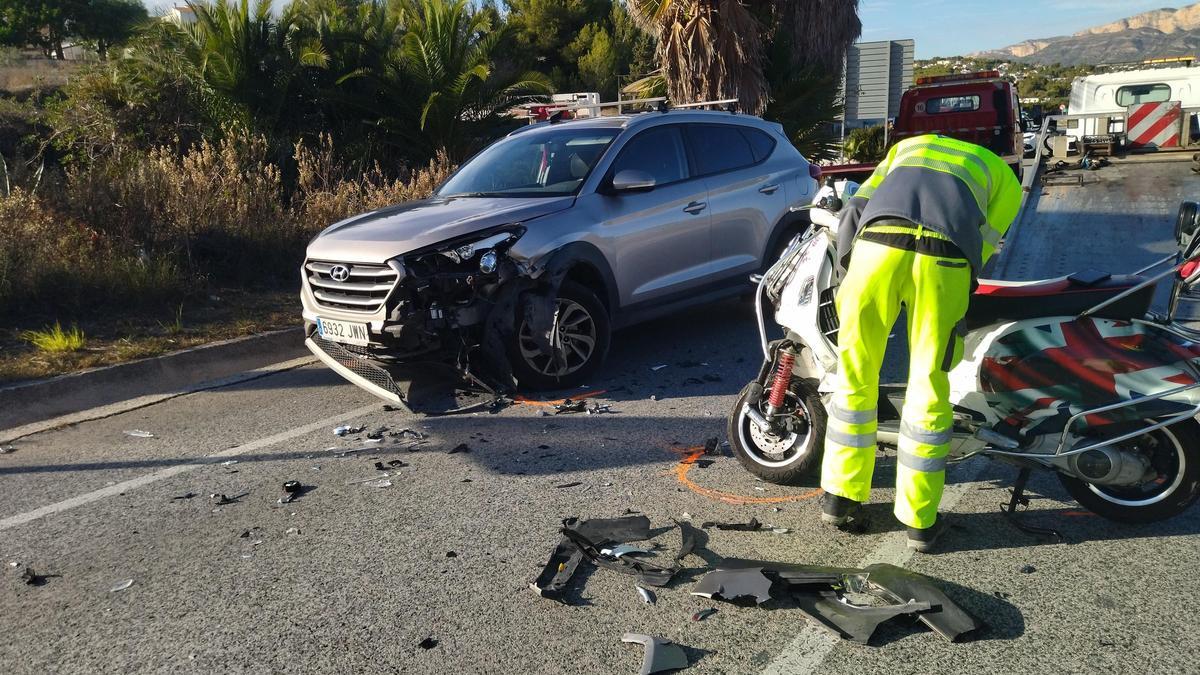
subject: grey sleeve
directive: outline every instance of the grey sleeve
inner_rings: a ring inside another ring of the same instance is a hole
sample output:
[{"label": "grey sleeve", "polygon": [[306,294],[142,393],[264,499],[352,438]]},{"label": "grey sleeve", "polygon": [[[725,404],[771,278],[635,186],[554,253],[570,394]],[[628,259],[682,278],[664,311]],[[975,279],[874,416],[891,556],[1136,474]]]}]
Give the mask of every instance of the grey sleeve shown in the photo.
[{"label": "grey sleeve", "polygon": [[837,242],[837,249],[839,265],[845,270],[848,266],[852,246],[860,228],[860,221],[862,214],[868,203],[867,199],[856,197],[852,197],[842,210],[839,224]]}]

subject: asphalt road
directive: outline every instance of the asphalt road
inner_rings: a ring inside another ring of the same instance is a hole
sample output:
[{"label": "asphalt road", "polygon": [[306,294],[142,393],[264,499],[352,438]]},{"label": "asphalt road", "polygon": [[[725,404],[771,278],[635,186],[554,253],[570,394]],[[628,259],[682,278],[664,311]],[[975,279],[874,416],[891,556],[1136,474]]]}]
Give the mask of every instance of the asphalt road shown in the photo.
[{"label": "asphalt road", "polygon": [[[1189,571],[1200,564],[1200,510],[1153,526],[1121,526],[1081,512],[1051,476],[1034,481],[1030,517],[1067,533],[1067,543],[1048,543],[1016,531],[997,513],[1015,470],[979,458],[951,468],[945,505],[952,523],[945,553],[911,557],[904,552],[902,528],[890,517],[892,459],[879,460],[868,533],[854,536],[820,526],[814,487],[784,488],[757,482],[729,456],[683,472],[679,450],[719,435],[737,391],[757,370],[756,333],[748,306],[728,302],[619,333],[605,375],[590,384],[597,401],[612,403],[612,414],[545,416],[543,406],[518,405],[495,414],[422,419],[392,411],[319,366],[309,365],[24,438],[0,460],[0,666],[5,673],[164,672],[637,673],[643,648],[619,642],[623,632],[658,634],[684,645],[697,673],[1032,672],[1196,672],[1200,584]],[[951,645],[919,625],[902,621],[882,627],[869,647],[833,640],[817,630],[786,600],[746,608],[688,595],[688,589],[714,555],[849,566],[887,560],[943,580],[950,595],[989,625],[977,641]],[[665,556],[679,545],[670,519],[744,521],[754,517],[790,533],[710,531],[706,547],[650,606],[641,603],[631,578],[604,569],[580,573],[567,606],[538,597],[528,588],[554,547],[561,518],[619,517],[629,509],[649,515]],[[421,429],[430,441],[412,451],[403,443],[365,444],[330,433],[341,423]],[[389,488],[360,482],[380,475],[373,464],[398,459],[408,465],[388,471]],[[288,479],[312,488],[290,504],[277,503]],[[24,585],[19,574],[26,564],[47,578],[41,586]],[[720,611],[699,623],[689,617],[706,606]],[[212,492],[237,499],[214,507]],[[470,452],[447,452],[465,442]]]}]

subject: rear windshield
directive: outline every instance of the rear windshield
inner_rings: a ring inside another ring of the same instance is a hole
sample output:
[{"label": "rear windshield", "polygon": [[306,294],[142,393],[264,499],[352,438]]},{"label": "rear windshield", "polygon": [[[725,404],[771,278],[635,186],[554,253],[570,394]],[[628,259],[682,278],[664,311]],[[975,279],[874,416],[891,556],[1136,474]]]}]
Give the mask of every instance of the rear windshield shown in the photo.
[{"label": "rear windshield", "polygon": [[1116,103],[1121,106],[1126,106],[1143,103],[1160,102],[1170,100],[1171,94],[1171,87],[1164,83],[1155,83],[1123,86],[1118,88],[1116,94]]},{"label": "rear windshield", "polygon": [[527,132],[503,139],[490,146],[468,161],[438,191],[438,196],[520,197],[554,197],[574,194],[620,129],[564,128]]},{"label": "rear windshield", "polygon": [[917,112],[923,112],[929,114],[969,112],[980,109],[980,97],[976,95],[962,95],[958,96],[931,98],[921,103],[917,103]]}]

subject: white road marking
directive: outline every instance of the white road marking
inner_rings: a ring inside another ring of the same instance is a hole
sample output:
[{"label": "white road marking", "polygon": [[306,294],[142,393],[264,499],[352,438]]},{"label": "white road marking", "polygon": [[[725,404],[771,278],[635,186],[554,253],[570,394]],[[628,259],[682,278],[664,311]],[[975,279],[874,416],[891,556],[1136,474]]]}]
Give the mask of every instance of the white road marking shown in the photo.
[{"label": "white road marking", "polygon": [[104,418],[150,406],[175,398],[186,395],[234,385],[315,363],[317,359],[312,356],[305,356],[291,360],[270,365],[211,381],[200,383],[180,390],[143,396],[16,427],[0,430],[0,444],[12,442],[31,435],[72,425]]},{"label": "white road marking", "polygon": [[[817,672],[833,649],[841,640],[806,620],[800,632],[764,670],[764,675],[800,675]],[[884,542],[858,563],[857,568],[876,563],[888,563],[902,567],[912,558],[914,551],[907,548],[906,532],[902,530],[886,536]],[[950,511],[982,474],[988,463],[976,458],[960,466],[966,474],[962,479],[947,487],[944,492],[940,509],[944,512]]]},{"label": "white road marking", "polygon": [[373,403],[359,408],[221,451],[208,456],[198,462],[173,466],[136,478],[128,480],[30,511],[0,520],[0,531],[2,531],[105,498],[159,481],[212,464],[214,460],[227,458],[266,448],[284,441],[322,429],[327,429],[341,422],[380,410],[381,403]]}]

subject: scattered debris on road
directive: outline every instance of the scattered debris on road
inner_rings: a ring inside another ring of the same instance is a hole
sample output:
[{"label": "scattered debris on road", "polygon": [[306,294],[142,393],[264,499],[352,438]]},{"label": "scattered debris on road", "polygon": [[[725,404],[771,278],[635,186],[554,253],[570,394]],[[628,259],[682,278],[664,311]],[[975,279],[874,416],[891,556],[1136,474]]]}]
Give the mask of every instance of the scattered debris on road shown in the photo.
[{"label": "scattered debris on road", "polygon": [[692,621],[701,621],[718,612],[717,608],[705,608],[694,613],[691,618]]},{"label": "scattered debris on road", "polygon": [[143,430],[136,429],[132,430],[128,430],[124,431],[125,434],[132,437],[143,438],[153,438],[155,437],[153,433]]},{"label": "scattered debris on road", "polygon": [[21,575],[22,582],[23,580],[26,585],[37,586],[42,586],[46,584],[49,575],[40,575],[35,572],[31,566],[25,566]]},{"label": "scattered debris on road", "polygon": [[594,415],[598,414],[611,413],[612,404],[603,404],[595,403],[585,411],[590,415]]},{"label": "scattered debris on road", "polygon": [[706,440],[704,446],[704,454],[708,455],[717,454],[717,449],[719,445],[719,437],[711,437]]},{"label": "scattered debris on road", "polygon": [[238,503],[238,497],[231,498],[222,493],[212,493],[210,496],[210,500],[215,506],[219,506]]},{"label": "scattered debris on road", "polygon": [[0,445],[0,454],[10,454],[16,452],[16,447],[11,445]]},{"label": "scattered debris on road", "polygon": [[608,549],[615,549],[615,545],[650,539],[650,519],[642,514],[608,519],[593,519],[581,522],[574,518],[565,519],[560,532],[563,536],[539,575],[529,586],[543,597],[566,603],[563,593],[579,565],[585,559],[595,566],[639,577],[641,584],[657,587],[665,586],[680,568],[680,560],[694,550],[697,538],[694,529],[690,524],[675,522],[681,534],[681,546],[668,567],[650,563],[628,554],[618,556],[604,553]]},{"label": "scattered debris on road", "polygon": [[656,601],[655,595],[647,589],[637,585],[635,588],[643,602],[649,605],[654,605]]},{"label": "scattered debris on road", "polygon": [[627,633],[622,636],[622,642],[644,645],[646,650],[643,659],[640,675],[648,675],[662,671],[682,669],[688,667],[689,663],[685,653],[679,646],[664,638],[641,634]]},{"label": "scattered debris on road", "polygon": [[650,369],[651,371],[656,372],[668,367],[669,364],[659,364],[661,365],[652,366]]},{"label": "scattered debris on road", "polygon": [[1021,567],[1019,571],[1024,574],[1030,574],[1036,571],[1036,567],[1030,564],[1027,564]]},{"label": "scattered debris on road", "polygon": [[569,483],[560,484],[555,486],[556,489],[562,489],[576,487],[583,483],[578,481],[568,482]]},{"label": "scattered debris on road", "polygon": [[418,644],[421,649],[428,650],[433,648],[438,645],[438,640],[432,637],[427,637]]},{"label": "scattered debris on road", "polygon": [[653,551],[631,544],[623,544],[609,548],[605,548],[601,549],[601,554],[614,558],[619,558],[625,555],[633,554],[648,555],[653,555]]},{"label": "scattered debris on road", "polygon": [[383,478],[370,481],[364,483],[365,486],[376,488],[388,488],[393,486],[392,482],[388,479]]},{"label": "scattered debris on road", "polygon": [[181,495],[175,496],[171,498],[172,501],[187,500],[191,499],[199,495],[193,492],[188,492]]},{"label": "scattered debris on road", "polygon": [[[731,600],[741,597],[753,597],[759,605],[771,598],[771,576],[785,583],[792,598],[806,615],[820,627],[844,639],[866,644],[880,623],[898,616],[914,616],[944,639],[955,642],[981,628],[982,624],[950,599],[927,577],[900,567],[883,563],[869,565],[862,569],[790,564],[738,559],[726,559],[699,581],[691,593],[717,599]],[[882,604],[854,604],[852,596],[865,595]]]},{"label": "scattered debris on road", "polygon": [[282,486],[285,494],[279,498],[278,503],[283,504],[290,503],[300,496],[304,491],[304,486],[298,481],[294,480],[290,480],[285,482]]},{"label": "scattered debris on road", "polygon": [[131,587],[134,583],[134,579],[127,579],[116,583],[116,584],[111,587],[110,592],[117,592],[125,590]]},{"label": "scattered debris on road", "polygon": [[362,433],[365,429],[365,426],[357,426],[344,425],[336,427],[333,431],[333,434],[340,437],[344,437],[350,435]]},{"label": "scattered debris on road", "polygon": [[447,452],[447,454],[452,454],[467,453],[471,452],[471,448],[465,443],[461,443],[456,446]]},{"label": "scattered debris on road", "polygon": [[587,401],[582,399],[574,400],[568,398],[561,403],[552,406],[555,411],[554,415],[565,414],[587,412]]},{"label": "scattered debris on road", "polygon": [[719,530],[728,531],[758,531],[764,529],[765,526],[753,517],[747,523],[725,523],[710,521],[703,522],[701,527],[705,529],[715,528]]}]

